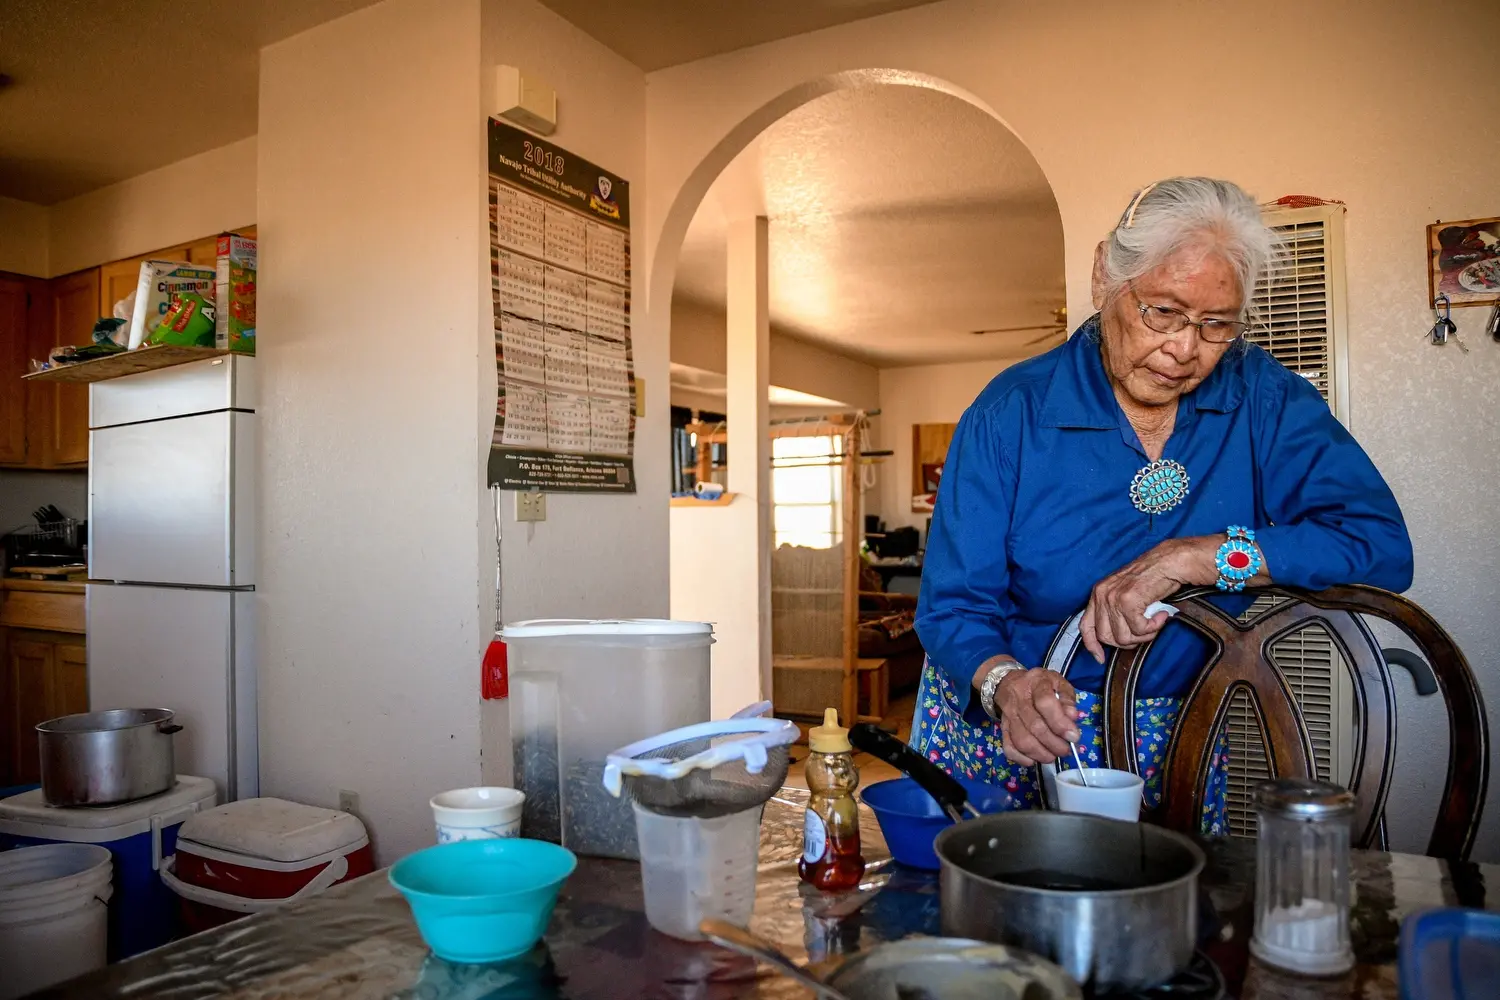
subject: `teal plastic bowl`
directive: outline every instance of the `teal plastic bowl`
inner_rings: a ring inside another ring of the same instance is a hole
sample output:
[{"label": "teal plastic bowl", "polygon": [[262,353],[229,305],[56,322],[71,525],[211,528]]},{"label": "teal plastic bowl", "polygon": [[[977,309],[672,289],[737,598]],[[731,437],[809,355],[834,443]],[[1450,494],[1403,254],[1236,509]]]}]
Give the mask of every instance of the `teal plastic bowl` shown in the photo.
[{"label": "teal plastic bowl", "polygon": [[432,952],[449,962],[472,963],[500,962],[526,953],[543,937],[562,885],[574,870],[578,861],[572,852],[548,842],[523,839],[489,839],[452,842],[419,851],[395,863],[389,874],[390,883],[406,897],[422,937]]}]

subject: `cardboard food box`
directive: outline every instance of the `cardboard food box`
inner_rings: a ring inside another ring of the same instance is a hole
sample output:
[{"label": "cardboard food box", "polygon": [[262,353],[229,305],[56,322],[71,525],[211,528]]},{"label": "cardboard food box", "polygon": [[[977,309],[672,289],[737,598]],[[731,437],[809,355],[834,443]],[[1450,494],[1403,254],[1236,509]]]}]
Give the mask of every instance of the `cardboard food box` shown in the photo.
[{"label": "cardboard food box", "polygon": [[129,332],[128,347],[133,350],[146,344],[168,310],[173,293],[194,292],[209,300],[214,295],[215,271],[183,262],[148,260],[142,262]]},{"label": "cardboard food box", "polygon": [[216,346],[220,349],[255,355],[257,240],[233,234],[223,234],[218,237],[216,296]]}]

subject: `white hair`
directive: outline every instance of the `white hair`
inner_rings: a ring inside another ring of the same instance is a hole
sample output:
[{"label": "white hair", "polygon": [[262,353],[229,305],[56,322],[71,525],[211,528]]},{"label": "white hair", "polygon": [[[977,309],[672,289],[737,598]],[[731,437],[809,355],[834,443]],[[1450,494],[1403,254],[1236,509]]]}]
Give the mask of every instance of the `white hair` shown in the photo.
[{"label": "white hair", "polygon": [[1112,300],[1131,282],[1143,276],[1185,248],[1195,248],[1220,255],[1236,272],[1247,308],[1257,282],[1278,248],[1278,236],[1263,223],[1258,204],[1233,182],[1201,177],[1175,177],[1149,185],[1137,193],[1103,243],[1102,264],[1106,301]]}]

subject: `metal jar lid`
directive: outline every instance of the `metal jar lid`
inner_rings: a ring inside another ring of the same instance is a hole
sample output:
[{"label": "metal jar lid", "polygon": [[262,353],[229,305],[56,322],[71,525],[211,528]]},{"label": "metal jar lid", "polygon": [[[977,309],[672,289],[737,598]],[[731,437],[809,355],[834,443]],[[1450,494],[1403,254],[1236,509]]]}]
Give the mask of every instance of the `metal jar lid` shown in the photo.
[{"label": "metal jar lid", "polygon": [[1256,789],[1256,804],[1258,809],[1288,818],[1304,820],[1320,820],[1346,817],[1354,813],[1356,802],[1353,793],[1342,787],[1331,783],[1301,779],[1283,778],[1262,783]]}]

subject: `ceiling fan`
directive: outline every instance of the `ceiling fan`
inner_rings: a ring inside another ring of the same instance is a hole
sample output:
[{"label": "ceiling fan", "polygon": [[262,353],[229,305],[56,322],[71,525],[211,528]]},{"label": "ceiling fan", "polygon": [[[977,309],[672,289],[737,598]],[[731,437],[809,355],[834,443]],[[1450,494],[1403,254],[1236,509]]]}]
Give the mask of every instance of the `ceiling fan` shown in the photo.
[{"label": "ceiling fan", "polygon": [[1035,331],[1058,332],[1067,332],[1067,310],[1065,306],[1053,310],[1054,321],[1050,323],[996,328],[989,328],[973,330],[971,334],[977,336],[993,334],[1014,333]]}]

